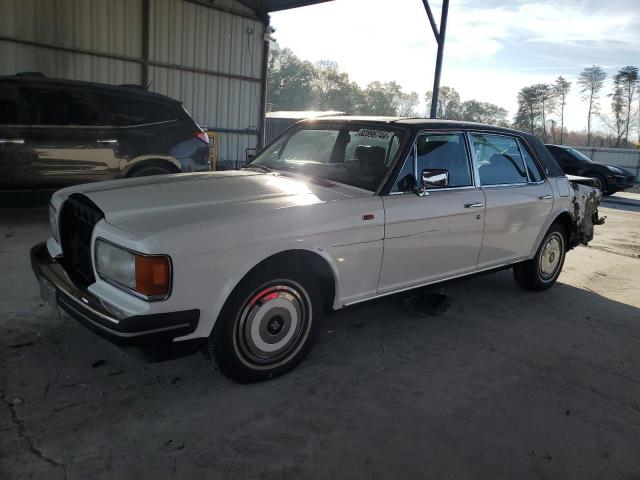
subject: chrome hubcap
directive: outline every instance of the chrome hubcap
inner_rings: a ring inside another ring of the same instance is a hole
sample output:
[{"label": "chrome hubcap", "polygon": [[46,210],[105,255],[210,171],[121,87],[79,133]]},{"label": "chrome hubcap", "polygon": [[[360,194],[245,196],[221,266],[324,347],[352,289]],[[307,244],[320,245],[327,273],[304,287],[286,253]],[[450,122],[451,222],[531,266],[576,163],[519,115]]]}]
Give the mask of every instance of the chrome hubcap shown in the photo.
[{"label": "chrome hubcap", "polygon": [[540,257],[539,266],[540,273],[543,279],[548,279],[554,276],[560,264],[563,251],[563,238],[557,233],[553,233],[547,240],[543,247]]},{"label": "chrome hubcap", "polygon": [[251,296],[242,309],[236,329],[236,342],[239,351],[246,360],[253,365],[258,364],[273,366],[277,362],[285,361],[297,352],[309,330],[311,309],[309,299],[305,291],[300,285],[288,281],[263,287]]}]

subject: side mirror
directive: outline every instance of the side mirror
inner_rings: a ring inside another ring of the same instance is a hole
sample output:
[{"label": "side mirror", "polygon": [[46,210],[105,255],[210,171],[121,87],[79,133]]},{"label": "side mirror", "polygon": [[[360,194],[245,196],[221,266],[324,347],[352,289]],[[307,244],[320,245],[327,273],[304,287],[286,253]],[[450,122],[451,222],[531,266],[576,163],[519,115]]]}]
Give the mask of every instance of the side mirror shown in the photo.
[{"label": "side mirror", "polygon": [[255,148],[246,148],[245,153],[245,162],[250,162],[257,157],[257,149]]},{"label": "side mirror", "polygon": [[424,196],[428,195],[427,189],[440,188],[446,188],[449,184],[449,172],[445,169],[426,169],[421,171],[421,185],[418,189],[417,192],[419,196]]}]

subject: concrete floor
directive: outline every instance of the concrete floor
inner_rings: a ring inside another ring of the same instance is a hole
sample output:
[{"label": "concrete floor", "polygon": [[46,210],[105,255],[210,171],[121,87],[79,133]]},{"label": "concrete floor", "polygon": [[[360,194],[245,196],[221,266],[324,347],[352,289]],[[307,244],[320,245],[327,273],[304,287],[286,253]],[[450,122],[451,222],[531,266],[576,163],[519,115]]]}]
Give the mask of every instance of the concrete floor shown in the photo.
[{"label": "concrete floor", "polygon": [[0,300],[0,478],[87,479],[138,478],[274,478],[601,479],[640,479],[640,206],[640,195],[600,211],[609,217],[592,244],[570,252],[558,285],[546,293],[529,293],[518,290],[509,271],[462,281],[447,288],[452,306],[444,313],[427,319],[407,313],[396,296],[331,314],[310,356],[291,374],[269,382],[244,387],[230,382],[207,366],[199,355],[167,363],[142,364],[66,317],[58,320],[39,300],[38,289],[28,265],[28,248],[47,236],[47,216],[44,210],[0,211],[0,262],[2,269]]}]

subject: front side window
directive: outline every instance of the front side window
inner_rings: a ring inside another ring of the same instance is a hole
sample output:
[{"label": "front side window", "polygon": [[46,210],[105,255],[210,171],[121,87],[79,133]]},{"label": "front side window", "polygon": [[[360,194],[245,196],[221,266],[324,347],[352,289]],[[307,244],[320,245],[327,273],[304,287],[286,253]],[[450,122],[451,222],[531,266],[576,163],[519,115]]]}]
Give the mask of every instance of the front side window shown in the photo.
[{"label": "front side window", "polygon": [[14,125],[18,124],[18,97],[17,90],[12,84],[4,83],[0,85],[0,125]]},{"label": "front side window", "polygon": [[529,179],[523,158],[516,138],[506,136],[489,134],[471,134],[472,145],[476,155],[480,180],[482,185],[488,186],[493,185],[499,185],[520,184],[527,183]]},{"label": "front side window", "polygon": [[406,192],[415,190],[417,184],[415,173],[420,178],[423,170],[446,170],[448,174],[448,188],[473,186],[473,180],[470,159],[468,155],[463,133],[434,133],[432,134],[420,134],[416,139],[414,153],[407,158],[392,192]]},{"label": "front side window", "polygon": [[103,112],[105,105],[100,101],[99,96],[84,90],[49,88],[45,87],[39,88],[24,88],[26,101],[31,118],[29,120],[33,125],[54,126],[96,126],[105,124]]},{"label": "front side window", "polygon": [[568,147],[566,151],[570,152],[573,157],[584,163],[592,163],[592,162],[591,158],[590,158],[581,152],[573,148]]},{"label": "front side window", "polygon": [[298,173],[335,181],[360,188],[375,191],[394,161],[404,142],[406,135],[404,130],[380,125],[371,126],[350,124],[321,124],[300,127],[291,131],[262,152],[247,168],[261,167],[276,170]]}]

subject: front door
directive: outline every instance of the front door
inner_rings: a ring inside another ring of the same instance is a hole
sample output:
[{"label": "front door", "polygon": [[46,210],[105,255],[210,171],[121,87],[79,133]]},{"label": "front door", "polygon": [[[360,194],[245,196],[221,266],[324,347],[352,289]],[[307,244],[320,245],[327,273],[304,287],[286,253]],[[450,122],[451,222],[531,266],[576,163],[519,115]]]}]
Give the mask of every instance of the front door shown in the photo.
[{"label": "front door", "polygon": [[483,243],[478,263],[478,269],[485,269],[529,258],[536,240],[553,206],[553,193],[548,181],[543,178],[542,169],[537,165],[523,141],[515,137],[501,134],[475,133],[470,135],[478,169],[479,177],[485,197],[486,214]]},{"label": "front door", "polygon": [[36,187],[59,187],[73,184],[112,179],[120,164],[119,153],[119,135],[117,127],[108,125],[105,113],[106,108],[101,95],[79,89],[44,87],[29,87],[25,89],[25,97],[31,117],[31,125],[26,134],[25,147],[34,153],[31,168],[32,173],[31,184]]},{"label": "front door", "polygon": [[[475,185],[471,159],[464,134],[459,132],[423,133],[417,137],[413,152],[408,158],[390,195],[383,197],[385,212],[385,233],[383,259],[378,291],[382,293],[436,281],[441,279],[469,273],[475,270],[482,243],[484,220],[484,192]],[[416,179],[420,179],[422,170],[445,170],[448,175],[447,185],[440,187],[431,186],[426,188],[422,197],[416,194]]]},{"label": "front door", "polygon": [[17,87],[10,82],[1,82],[0,87],[0,189],[14,189],[25,188],[30,185],[24,181],[28,180],[33,153],[25,147],[25,132],[27,128],[21,117],[21,107]]}]

